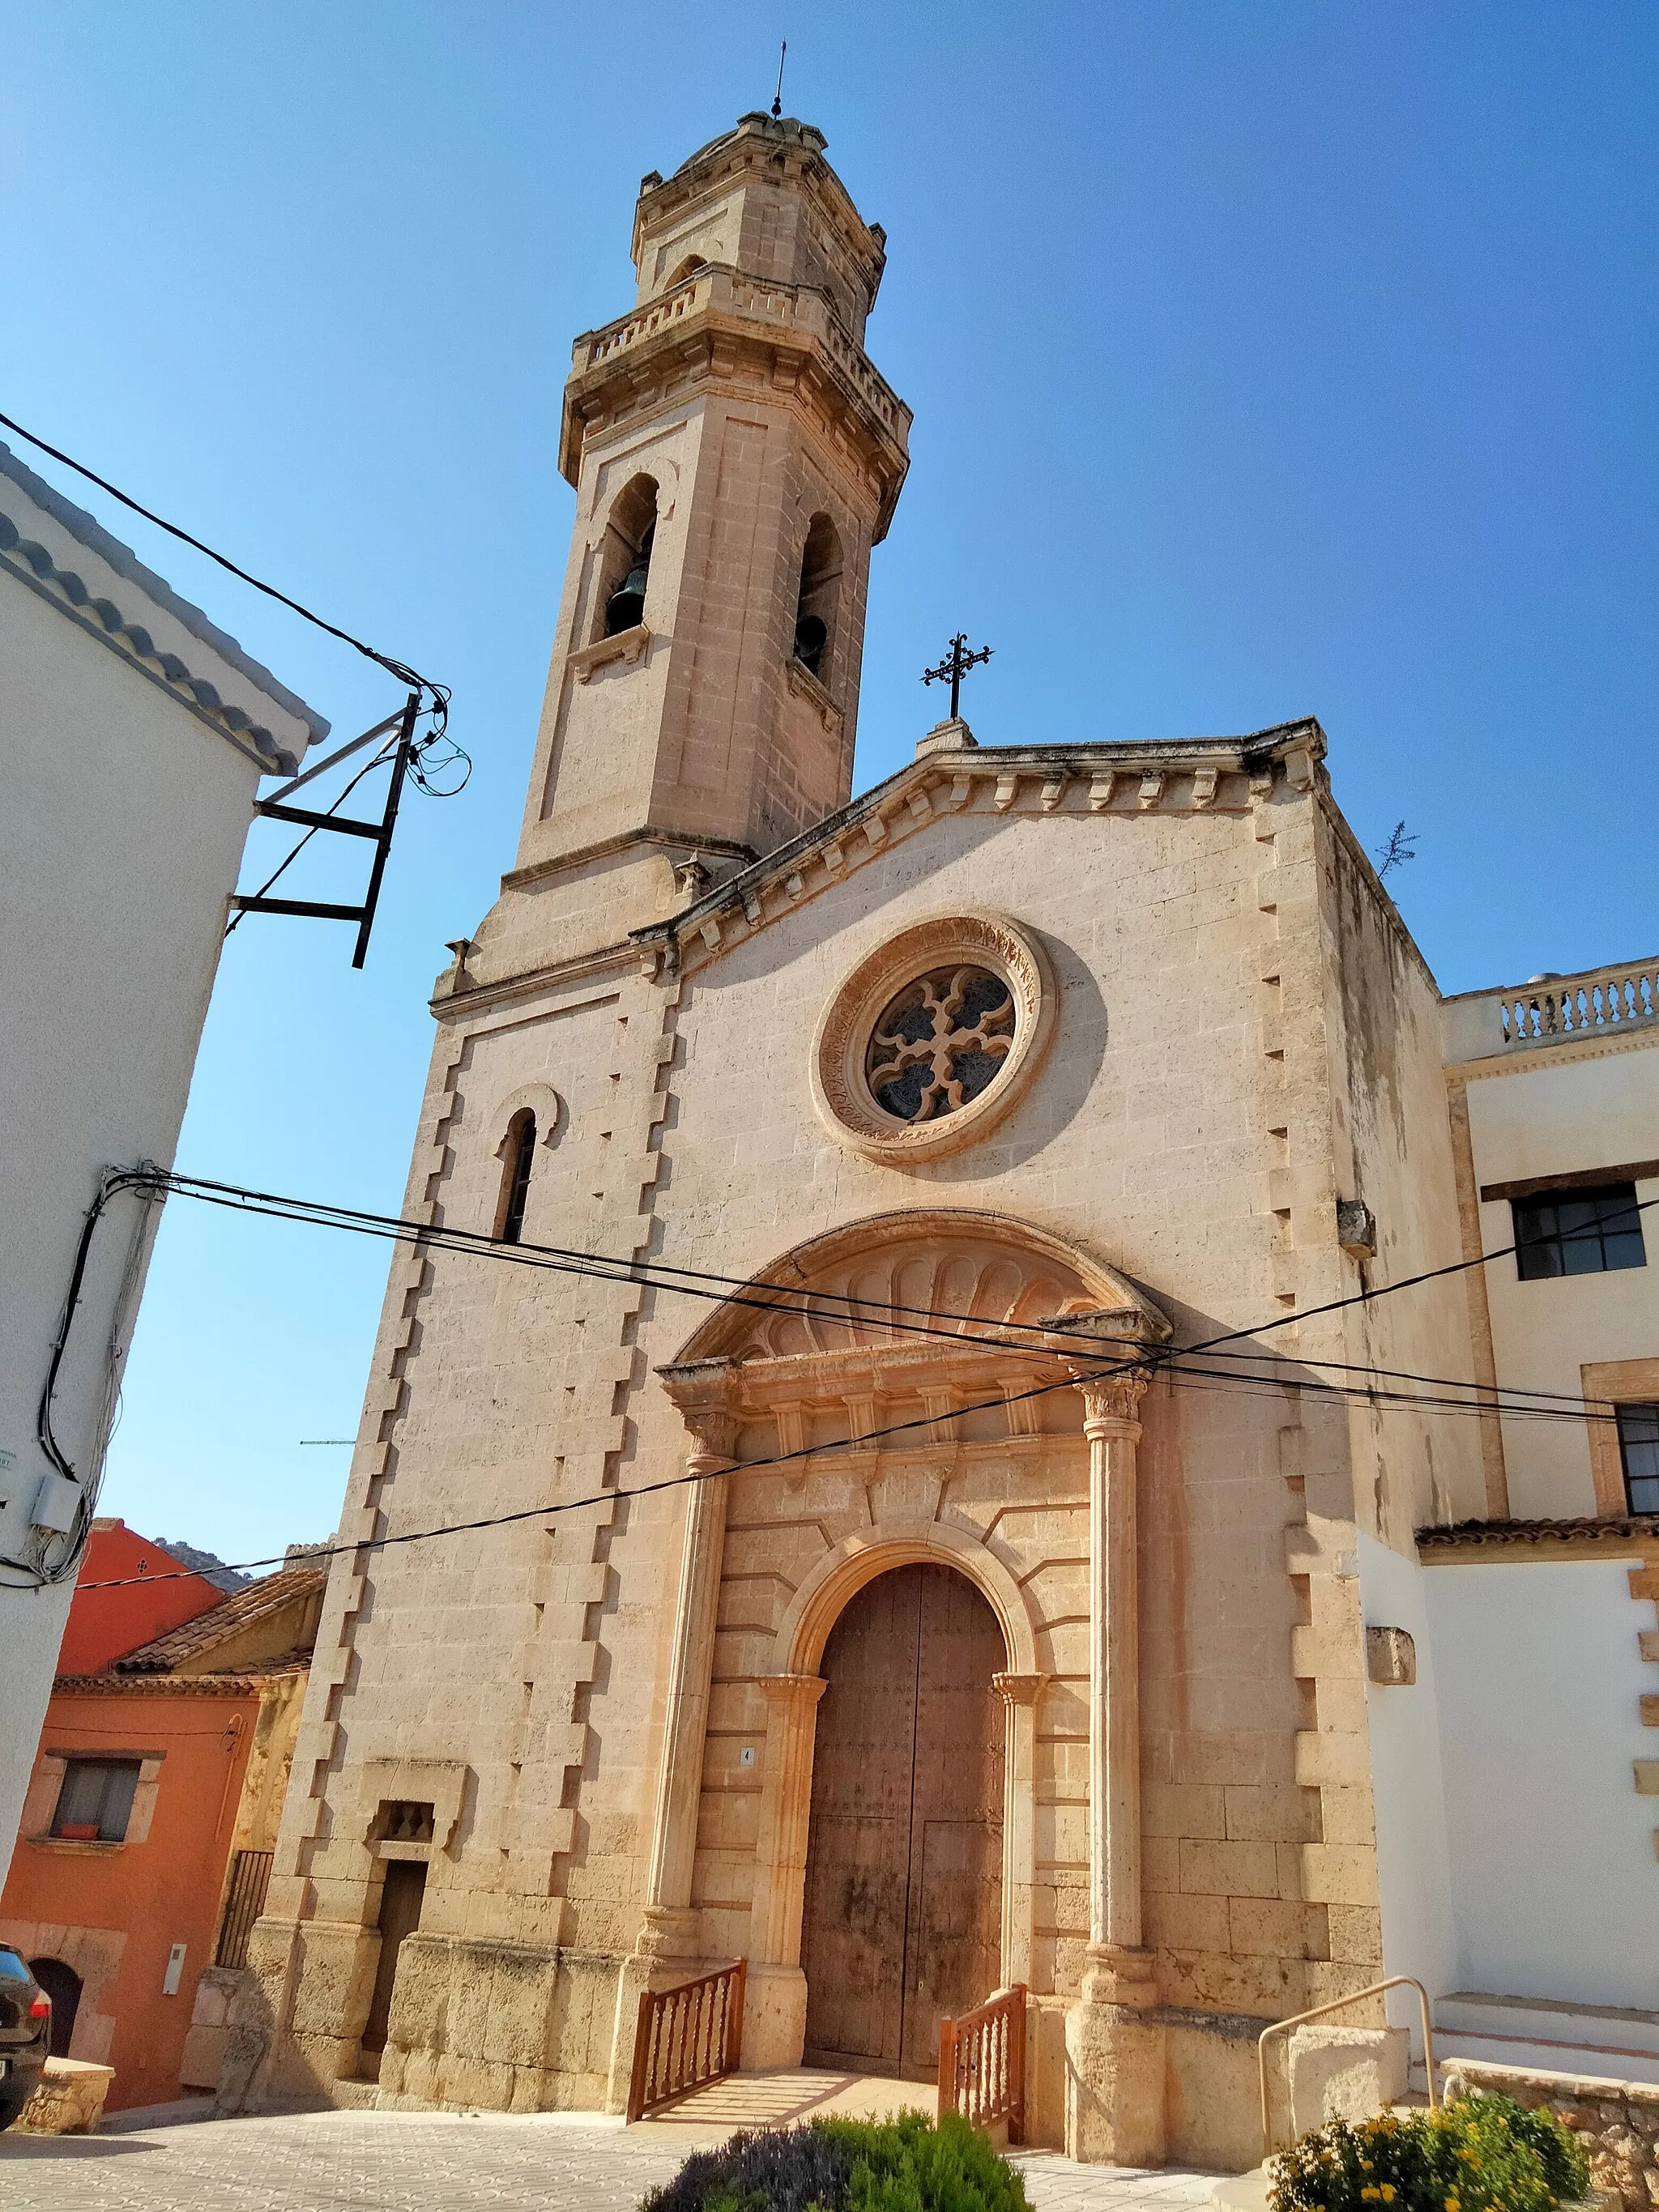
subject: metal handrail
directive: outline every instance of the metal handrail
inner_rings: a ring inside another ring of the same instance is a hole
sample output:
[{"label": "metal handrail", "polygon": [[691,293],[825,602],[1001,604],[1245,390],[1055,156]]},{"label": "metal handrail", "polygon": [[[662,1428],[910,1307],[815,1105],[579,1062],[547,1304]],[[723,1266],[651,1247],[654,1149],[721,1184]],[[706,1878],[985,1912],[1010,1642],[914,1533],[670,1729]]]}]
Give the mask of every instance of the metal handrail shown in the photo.
[{"label": "metal handrail", "polygon": [[1399,1986],[1410,1986],[1417,1990],[1420,2003],[1430,2109],[1437,2104],[1430,2004],[1425,1986],[1414,1978],[1402,1975],[1391,1977],[1360,1990],[1271,2025],[1257,2038],[1264,2163],[1273,2153],[1273,2135],[1266,2047],[1270,2038]]}]

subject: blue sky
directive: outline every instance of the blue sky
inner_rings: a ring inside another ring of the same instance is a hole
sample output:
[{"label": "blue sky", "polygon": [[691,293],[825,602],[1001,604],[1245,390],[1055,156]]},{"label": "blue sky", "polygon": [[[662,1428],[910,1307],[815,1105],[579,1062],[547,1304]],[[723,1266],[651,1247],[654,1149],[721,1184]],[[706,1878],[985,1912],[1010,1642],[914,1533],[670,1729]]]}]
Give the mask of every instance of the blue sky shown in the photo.
[{"label": "blue sky", "polygon": [[[1403,912],[1446,991],[1651,951],[1655,942],[1651,703],[1659,685],[1655,259],[1659,13],[1640,5],[1162,0],[1088,6],[527,5],[497,0],[32,9],[4,0],[0,156],[12,309],[0,331],[0,407],[341,624],[450,683],[476,776],[459,800],[408,802],[368,970],[354,975],[341,927],[264,920],[227,948],[178,1158],[191,1171],[390,1211],[398,1203],[432,1034],[424,1001],[447,939],[471,932],[512,857],[572,510],[554,455],[570,338],[625,310],[636,184],[769,98],[778,39],[790,40],[785,107],[817,123],[860,209],[890,234],[870,349],[916,413],[911,477],[872,574],[858,775],[862,786],[900,764],[937,706],[916,676],[958,625],[997,648],[967,700],[985,742],[1243,732],[1310,710],[1328,729],[1335,791],[1368,847],[1405,817],[1419,856],[1393,879]],[[386,1270],[380,1247],[171,1203],[128,1371],[103,1510],[240,1559],[333,1527],[348,1454],[300,1443],[354,1432]],[[346,732],[390,710],[393,688],[365,664],[28,453]]]}]

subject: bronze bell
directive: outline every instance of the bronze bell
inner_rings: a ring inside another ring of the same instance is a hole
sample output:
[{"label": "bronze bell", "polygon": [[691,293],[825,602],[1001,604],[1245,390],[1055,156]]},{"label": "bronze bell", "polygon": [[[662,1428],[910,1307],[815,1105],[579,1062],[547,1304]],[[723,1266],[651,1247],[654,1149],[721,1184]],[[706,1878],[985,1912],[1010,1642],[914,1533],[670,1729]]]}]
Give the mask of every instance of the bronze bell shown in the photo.
[{"label": "bronze bell", "polygon": [[821,618],[806,614],[798,620],[793,647],[793,658],[815,677],[819,675],[822,658],[827,641],[827,627]]},{"label": "bronze bell", "polygon": [[642,620],[653,532],[649,531],[623,581],[607,599],[605,612],[605,635],[612,636],[638,625]]}]

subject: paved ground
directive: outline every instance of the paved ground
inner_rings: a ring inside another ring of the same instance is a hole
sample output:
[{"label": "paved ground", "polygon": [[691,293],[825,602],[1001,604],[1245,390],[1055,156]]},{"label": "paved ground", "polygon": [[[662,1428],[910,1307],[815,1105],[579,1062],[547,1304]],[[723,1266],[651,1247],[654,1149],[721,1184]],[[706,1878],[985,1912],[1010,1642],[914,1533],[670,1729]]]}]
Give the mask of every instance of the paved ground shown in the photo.
[{"label": "paved ground", "polygon": [[[721,2128],[665,2122],[626,2130],[589,2117],[324,2112],[154,2127],[81,2138],[0,2136],[0,2203],[7,2212],[631,2212],[648,2187],[670,2178],[689,2150],[724,2133]],[[1079,2166],[1050,2153],[1018,2154],[1033,2205],[1046,2212],[1176,2212],[1207,2204],[1211,2179],[1192,2174]]]}]

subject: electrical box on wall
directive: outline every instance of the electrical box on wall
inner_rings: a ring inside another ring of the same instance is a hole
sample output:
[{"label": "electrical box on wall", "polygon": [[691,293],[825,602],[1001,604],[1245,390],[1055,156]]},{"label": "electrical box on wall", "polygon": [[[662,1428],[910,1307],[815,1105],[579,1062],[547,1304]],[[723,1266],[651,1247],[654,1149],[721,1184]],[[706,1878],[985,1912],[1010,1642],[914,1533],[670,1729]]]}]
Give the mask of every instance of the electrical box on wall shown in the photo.
[{"label": "electrical box on wall", "polygon": [[162,1985],[162,1994],[171,1996],[178,1994],[187,1946],[181,1942],[173,1944],[170,1948]]}]

